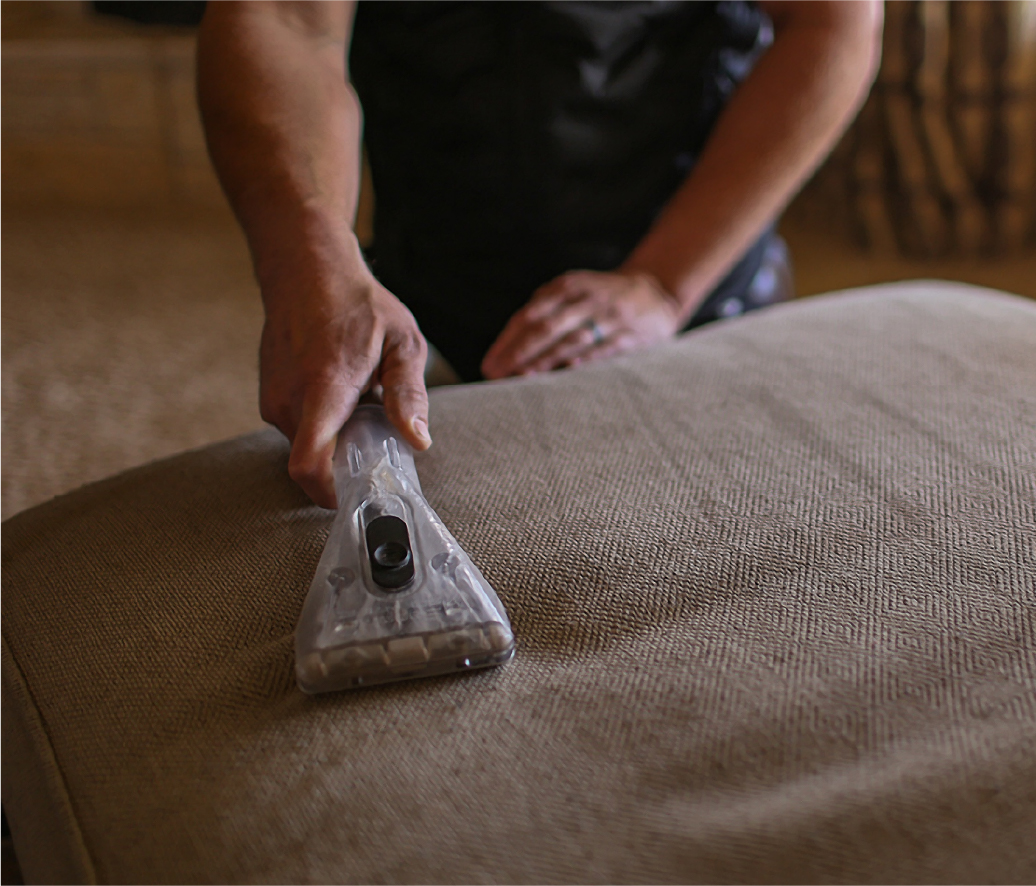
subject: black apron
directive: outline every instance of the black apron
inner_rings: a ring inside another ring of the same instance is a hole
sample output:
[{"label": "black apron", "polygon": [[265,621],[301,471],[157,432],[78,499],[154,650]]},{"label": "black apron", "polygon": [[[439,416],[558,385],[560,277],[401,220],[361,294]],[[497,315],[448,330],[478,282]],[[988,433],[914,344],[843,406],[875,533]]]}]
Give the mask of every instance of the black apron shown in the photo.
[{"label": "black apron", "polygon": [[[613,270],[627,257],[693,166],[723,106],[773,38],[768,18],[752,4],[729,2],[359,2],[350,53],[350,76],[361,101],[375,194],[373,271],[411,309],[423,331],[465,380],[477,380],[482,357],[506,323],[539,286],[563,272],[576,269]],[[765,236],[739,263],[707,302],[751,282],[767,245]]]}]

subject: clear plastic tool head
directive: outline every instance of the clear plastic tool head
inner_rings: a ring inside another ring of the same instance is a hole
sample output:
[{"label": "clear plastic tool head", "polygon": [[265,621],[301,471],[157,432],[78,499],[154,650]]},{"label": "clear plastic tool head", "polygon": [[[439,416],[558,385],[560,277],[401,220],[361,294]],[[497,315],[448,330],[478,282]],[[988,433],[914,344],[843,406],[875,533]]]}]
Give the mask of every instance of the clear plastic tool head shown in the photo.
[{"label": "clear plastic tool head", "polygon": [[381,406],[359,406],[340,433],[333,462],[339,508],[306,599],[296,632],[296,676],[301,690],[314,693],[365,686],[407,678],[456,672],[504,663],[514,655],[514,636],[499,598],[423,497],[411,448],[390,423]]}]

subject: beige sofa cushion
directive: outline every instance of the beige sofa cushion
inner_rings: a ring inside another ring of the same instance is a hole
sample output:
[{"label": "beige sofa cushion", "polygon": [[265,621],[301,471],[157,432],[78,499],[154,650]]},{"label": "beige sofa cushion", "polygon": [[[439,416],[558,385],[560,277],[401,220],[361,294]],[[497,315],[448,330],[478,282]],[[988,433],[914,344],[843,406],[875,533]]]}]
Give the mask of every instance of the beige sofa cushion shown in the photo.
[{"label": "beige sofa cushion", "polygon": [[493,671],[311,698],[294,688],[292,633],[332,515],[309,505],[285,475],[287,446],[274,432],[258,433],[137,469],[20,514],[3,524],[3,799],[25,875],[31,880],[218,882],[1032,881],[1036,864],[1036,304],[949,284],[921,283],[802,301],[701,330],[651,352],[533,380],[435,390],[432,401],[433,448],[418,464],[429,500],[504,599],[520,643],[514,662]]}]

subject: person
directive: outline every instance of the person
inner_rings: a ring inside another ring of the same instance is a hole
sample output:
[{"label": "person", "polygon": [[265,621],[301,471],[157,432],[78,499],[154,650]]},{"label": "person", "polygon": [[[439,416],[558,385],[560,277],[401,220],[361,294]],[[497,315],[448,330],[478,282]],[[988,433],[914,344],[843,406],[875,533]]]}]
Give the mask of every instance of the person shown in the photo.
[{"label": "person", "polygon": [[[773,222],[846,128],[867,94],[880,58],[881,2],[559,3],[430,3],[267,2],[209,3],[198,34],[198,95],[211,157],[250,246],[266,314],[260,347],[260,414],[290,439],[289,473],[318,505],[336,507],[331,465],[338,431],[366,391],[380,385],[387,414],[418,451],[431,445],[424,375],[430,339],[464,378],[498,379],[587,363],[668,340],[688,326],[748,309],[774,255]],[[369,262],[352,229],[360,185],[363,119],[376,196],[374,254]]]}]

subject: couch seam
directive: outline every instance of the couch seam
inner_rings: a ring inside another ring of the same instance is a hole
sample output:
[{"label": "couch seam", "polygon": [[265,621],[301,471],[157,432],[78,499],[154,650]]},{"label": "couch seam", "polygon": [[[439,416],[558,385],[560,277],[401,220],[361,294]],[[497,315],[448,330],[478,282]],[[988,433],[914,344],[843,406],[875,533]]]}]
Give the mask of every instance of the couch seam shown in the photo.
[{"label": "couch seam", "polygon": [[21,698],[16,697],[15,702],[38,726],[42,735],[45,739],[44,760],[45,765],[52,765],[61,799],[67,807],[67,816],[78,853],[86,863],[86,872],[88,883],[98,883],[96,864],[88,848],[72,799],[65,774],[57,756],[47,724],[22,668],[4,631],[0,630],[0,640],[12,669],[13,676],[24,694]]}]

